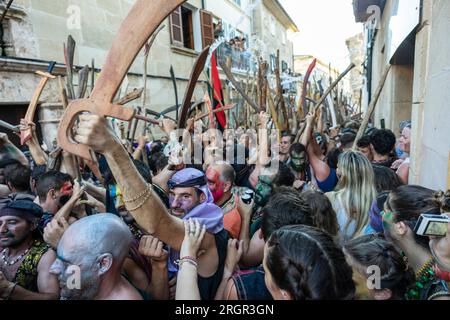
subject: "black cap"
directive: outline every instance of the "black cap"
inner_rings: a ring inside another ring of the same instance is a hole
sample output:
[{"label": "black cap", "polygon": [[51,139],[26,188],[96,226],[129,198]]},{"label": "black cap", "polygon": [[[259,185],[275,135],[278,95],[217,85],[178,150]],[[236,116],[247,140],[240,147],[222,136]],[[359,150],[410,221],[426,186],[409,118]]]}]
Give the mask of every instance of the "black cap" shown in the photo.
[{"label": "black cap", "polygon": [[38,205],[31,200],[23,199],[14,200],[7,204],[0,212],[0,216],[11,215],[19,216],[24,218],[28,220],[40,219],[43,215],[43,209]]}]

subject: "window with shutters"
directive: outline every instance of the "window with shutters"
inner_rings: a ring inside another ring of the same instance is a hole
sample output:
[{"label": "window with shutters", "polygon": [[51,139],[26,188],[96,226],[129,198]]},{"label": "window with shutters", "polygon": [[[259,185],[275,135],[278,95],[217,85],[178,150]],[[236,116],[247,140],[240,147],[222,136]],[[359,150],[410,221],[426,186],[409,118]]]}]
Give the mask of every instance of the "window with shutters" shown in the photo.
[{"label": "window with shutters", "polygon": [[171,34],[171,38],[172,44],[182,46],[184,46],[183,34],[182,15],[182,7],[180,6],[171,13],[170,18]]},{"label": "window with shutters", "polygon": [[183,6],[179,6],[170,16],[171,34],[171,38],[172,44],[189,49],[193,50],[195,49],[194,34],[194,30],[193,11]]},{"label": "window with shutters", "polygon": [[204,10],[200,10],[200,15],[202,34],[202,47],[204,48],[209,45],[211,45],[214,41],[214,30],[213,17],[212,13]]},{"label": "window with shutters", "polygon": [[195,49],[194,42],[194,38],[193,19],[193,15],[191,10],[184,7],[181,7],[182,26],[183,34],[183,46],[186,48],[194,50]]}]

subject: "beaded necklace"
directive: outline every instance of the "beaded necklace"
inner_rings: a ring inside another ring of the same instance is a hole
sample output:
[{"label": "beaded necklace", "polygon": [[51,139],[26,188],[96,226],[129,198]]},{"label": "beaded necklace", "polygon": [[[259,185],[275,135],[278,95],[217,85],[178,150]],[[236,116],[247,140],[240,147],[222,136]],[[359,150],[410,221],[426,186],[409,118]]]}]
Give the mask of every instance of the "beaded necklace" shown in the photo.
[{"label": "beaded necklace", "polygon": [[[2,252],[2,259],[5,265],[7,266],[11,266],[15,264],[19,261],[29,252],[30,248],[26,249],[23,253],[16,258],[11,261],[9,261],[9,249],[5,248]],[[8,250],[8,257],[6,257],[7,252]]]},{"label": "beaded necklace", "polygon": [[424,289],[427,284],[435,279],[435,273],[433,269],[435,263],[433,258],[430,258],[418,271],[415,276],[416,280],[415,284],[410,288],[408,290],[405,297],[409,300],[418,300],[420,297],[420,291]]}]

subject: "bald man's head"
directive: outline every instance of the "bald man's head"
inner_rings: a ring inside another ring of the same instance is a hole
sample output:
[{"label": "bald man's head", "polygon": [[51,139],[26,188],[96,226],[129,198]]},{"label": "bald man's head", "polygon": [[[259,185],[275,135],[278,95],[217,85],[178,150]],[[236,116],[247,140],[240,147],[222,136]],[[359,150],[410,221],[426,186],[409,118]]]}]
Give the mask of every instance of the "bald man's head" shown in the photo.
[{"label": "bald man's head", "polygon": [[[104,278],[115,271],[120,277],[120,271],[131,246],[132,239],[132,235],[126,224],[118,217],[112,214],[106,213],[104,214],[98,214],[86,217],[79,220],[70,226],[64,233],[58,244],[57,253],[57,259],[50,268],[50,272],[58,276],[60,282],[62,299],[95,299]],[[79,284],[77,288],[71,288],[73,277],[79,271]]]},{"label": "bald man's head", "polygon": [[126,224],[118,217],[112,214],[106,213],[102,214],[98,214],[86,217],[79,220],[73,224],[65,231],[59,243],[58,248],[61,246],[64,251],[69,251],[75,254],[99,255],[105,253],[111,253],[115,260],[120,262],[124,260],[128,253],[132,240],[132,235]]},{"label": "bald man's head", "polygon": [[234,183],[235,176],[235,172],[232,166],[226,163],[222,163],[209,166],[206,172],[207,182],[208,180],[208,186],[214,198],[214,202],[218,205],[221,205],[224,199],[228,197],[231,192],[232,187]]},{"label": "bald man's head", "polygon": [[215,164],[210,166],[220,174],[220,179],[224,182],[228,182],[232,184],[233,184],[235,179],[235,173],[234,169],[230,164],[226,163],[218,163],[220,164]]}]

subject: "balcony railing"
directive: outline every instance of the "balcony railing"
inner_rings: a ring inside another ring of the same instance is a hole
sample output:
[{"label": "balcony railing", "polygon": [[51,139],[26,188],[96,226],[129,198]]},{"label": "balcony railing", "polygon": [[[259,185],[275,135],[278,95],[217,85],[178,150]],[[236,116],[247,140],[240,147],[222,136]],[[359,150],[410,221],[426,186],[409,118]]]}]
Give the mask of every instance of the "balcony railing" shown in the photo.
[{"label": "balcony railing", "polygon": [[242,72],[245,73],[249,71],[251,73],[253,72],[255,67],[252,61],[250,52],[243,51],[239,48],[230,45],[224,42],[217,50],[217,58],[218,62],[226,63],[227,57],[231,57],[231,67],[232,71]]}]

